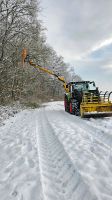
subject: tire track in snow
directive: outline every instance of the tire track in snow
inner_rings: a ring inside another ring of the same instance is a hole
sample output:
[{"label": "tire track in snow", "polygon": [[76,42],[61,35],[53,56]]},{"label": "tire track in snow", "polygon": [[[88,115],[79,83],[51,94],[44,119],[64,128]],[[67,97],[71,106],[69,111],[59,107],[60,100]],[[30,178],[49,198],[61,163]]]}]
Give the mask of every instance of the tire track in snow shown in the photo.
[{"label": "tire track in snow", "polygon": [[[74,164],[75,168],[80,172],[82,177],[88,185],[90,185],[91,189],[98,197],[98,199],[104,200],[108,200],[112,199],[112,189],[111,191],[112,185],[112,161],[111,148],[110,135],[106,135],[105,131],[104,134],[101,132],[95,127],[86,121],[72,115],[67,114],[62,111],[55,111],[55,115],[52,111],[47,111],[46,113],[49,121],[52,127],[60,141],[63,145],[66,151]],[[112,136],[111,139],[112,141]]]},{"label": "tire track in snow", "polygon": [[[44,108],[37,110],[25,111],[19,114],[13,119],[7,121],[6,125],[0,128],[0,196],[2,200],[41,200],[39,199],[48,200],[102,200],[112,200],[112,161],[111,146],[112,142],[111,129],[112,128],[111,121],[105,120],[95,120],[91,119],[90,121],[83,120],[79,118],[64,112],[62,104],[53,102],[54,103],[49,103],[51,109]],[[43,188],[44,199],[41,190],[42,190]],[[38,155],[39,157],[39,165],[38,162]],[[97,195],[97,198],[93,195]]]},{"label": "tire track in snow", "polygon": [[97,197],[93,194],[91,192],[89,188],[85,183],[80,175],[77,171],[74,166],[64,149],[62,144],[60,142],[55,134],[54,130],[49,123],[44,111],[43,113],[41,109],[39,120],[37,126],[37,141],[38,145],[39,163],[41,175],[41,181],[42,183],[44,200],[75,200],[97,200]]},{"label": "tire track in snow", "polygon": [[36,142],[35,135],[36,137],[35,128],[35,120],[38,112],[32,111],[24,111],[22,112],[17,114],[14,119],[11,119],[7,120],[6,126],[0,127],[0,183],[0,199],[3,200],[42,200],[42,198],[41,186],[39,168],[38,159],[38,155]]}]

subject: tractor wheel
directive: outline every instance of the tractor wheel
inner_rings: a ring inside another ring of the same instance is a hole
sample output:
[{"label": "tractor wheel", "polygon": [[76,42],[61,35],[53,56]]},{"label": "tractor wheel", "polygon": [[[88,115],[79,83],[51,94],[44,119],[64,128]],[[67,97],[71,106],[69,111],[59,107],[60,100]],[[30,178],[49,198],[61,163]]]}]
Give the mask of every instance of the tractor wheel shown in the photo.
[{"label": "tractor wheel", "polygon": [[67,112],[69,112],[69,104],[67,98],[65,96],[64,100],[64,104],[65,110]]},{"label": "tractor wheel", "polygon": [[73,113],[73,109],[72,102],[71,101],[69,107],[69,111],[72,115]]},{"label": "tractor wheel", "polygon": [[71,113],[77,116],[81,115],[80,114],[79,102],[75,99],[74,98],[71,102]]}]

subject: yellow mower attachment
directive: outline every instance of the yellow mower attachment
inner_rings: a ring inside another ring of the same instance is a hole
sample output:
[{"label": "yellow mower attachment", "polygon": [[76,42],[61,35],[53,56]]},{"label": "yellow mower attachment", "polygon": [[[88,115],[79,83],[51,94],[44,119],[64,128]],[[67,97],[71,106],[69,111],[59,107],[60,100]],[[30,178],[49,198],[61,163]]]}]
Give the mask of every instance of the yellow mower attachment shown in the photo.
[{"label": "yellow mower attachment", "polygon": [[112,116],[112,103],[109,99],[112,92],[108,94],[107,91],[105,94],[101,94],[98,96],[94,96],[91,94],[92,95],[85,94],[83,97],[82,102],[80,106],[80,113],[81,117],[88,117],[92,116],[97,117],[105,117]]}]

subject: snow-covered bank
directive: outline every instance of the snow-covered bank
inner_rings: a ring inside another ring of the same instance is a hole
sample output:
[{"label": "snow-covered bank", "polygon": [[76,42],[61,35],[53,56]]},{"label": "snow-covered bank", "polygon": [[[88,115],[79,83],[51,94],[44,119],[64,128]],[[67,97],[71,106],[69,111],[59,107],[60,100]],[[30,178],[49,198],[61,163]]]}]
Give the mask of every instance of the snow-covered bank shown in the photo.
[{"label": "snow-covered bank", "polygon": [[112,132],[112,118],[94,119],[82,119],[64,112],[63,102],[51,102],[45,105],[41,108],[33,110],[25,110],[17,114],[13,117],[5,121],[5,125],[0,127],[0,199],[3,200],[74,200],[112,200]]},{"label": "snow-covered bank", "polygon": [[0,105],[0,126],[3,125],[5,120],[11,117],[15,117],[13,116],[24,109],[26,108],[18,102],[15,103],[11,105],[5,106]]},{"label": "snow-covered bank", "polygon": [[7,120],[5,125],[1,127],[0,128],[0,183],[0,199],[3,200],[34,200],[38,200],[42,199],[41,196],[42,195],[39,171],[38,154],[36,140],[36,129],[35,127],[36,113],[32,111],[24,111],[15,115],[14,118],[11,118]]}]

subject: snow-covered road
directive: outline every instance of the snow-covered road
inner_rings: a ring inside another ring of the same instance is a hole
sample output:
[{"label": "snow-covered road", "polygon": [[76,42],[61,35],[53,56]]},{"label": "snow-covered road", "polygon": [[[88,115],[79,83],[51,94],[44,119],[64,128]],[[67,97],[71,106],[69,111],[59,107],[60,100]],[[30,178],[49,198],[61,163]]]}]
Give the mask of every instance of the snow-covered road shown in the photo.
[{"label": "snow-covered road", "polygon": [[98,200],[112,200],[112,118],[94,119],[83,119],[66,113],[63,108],[63,102],[54,102],[44,105],[42,108],[33,110],[25,110],[19,113],[13,118],[8,119],[5,123],[5,125],[0,127],[0,199],[3,200]]}]

